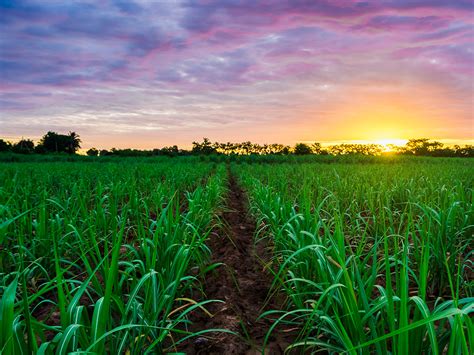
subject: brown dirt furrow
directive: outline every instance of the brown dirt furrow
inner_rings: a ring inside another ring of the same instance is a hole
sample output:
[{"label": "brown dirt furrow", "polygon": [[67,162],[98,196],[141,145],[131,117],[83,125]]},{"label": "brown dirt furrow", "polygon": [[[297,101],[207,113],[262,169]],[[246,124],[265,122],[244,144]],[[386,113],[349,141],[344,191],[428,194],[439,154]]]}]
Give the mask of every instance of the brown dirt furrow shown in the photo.
[{"label": "brown dirt furrow", "polygon": [[[266,333],[271,325],[269,321],[264,319],[256,320],[262,311],[280,308],[275,300],[267,300],[272,278],[271,274],[265,269],[262,260],[269,260],[267,246],[262,243],[254,244],[255,223],[249,217],[247,210],[247,200],[245,194],[238,184],[234,176],[229,173],[229,193],[227,197],[227,207],[222,217],[226,226],[226,231],[212,235],[208,243],[212,253],[212,263],[225,263],[208,276],[204,282],[204,287],[207,299],[219,299],[225,302],[210,305],[208,309],[213,315],[212,319],[204,315],[194,315],[193,324],[193,329],[197,330],[217,328],[231,330],[240,336],[223,333],[213,333],[209,336],[196,338],[186,344],[182,351],[188,354],[260,354]],[[270,339],[269,343],[263,351],[268,354],[283,354],[284,349],[290,344],[289,335],[278,334]]]}]

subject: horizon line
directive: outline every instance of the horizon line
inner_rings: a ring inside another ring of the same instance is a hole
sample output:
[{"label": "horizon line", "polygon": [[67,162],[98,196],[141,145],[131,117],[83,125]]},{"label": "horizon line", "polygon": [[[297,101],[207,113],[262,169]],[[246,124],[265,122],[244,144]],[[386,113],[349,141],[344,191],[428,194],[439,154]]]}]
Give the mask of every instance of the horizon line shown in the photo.
[{"label": "horizon line", "polygon": [[[367,139],[350,139],[328,140],[296,140],[289,144],[274,142],[250,142],[261,145],[268,144],[279,144],[291,146],[300,143],[309,144],[320,143],[322,147],[328,147],[343,144],[376,144],[382,146],[386,146],[390,145],[402,147],[410,140],[408,139],[399,138],[375,139],[371,140]],[[420,139],[425,138],[431,141],[437,141],[449,147],[457,145],[474,145],[474,139],[459,139],[447,138],[439,139],[421,136],[409,139]],[[84,146],[79,149],[79,151],[84,151],[91,148],[102,149],[112,149],[114,148],[120,150],[124,149],[143,150],[152,150],[161,147],[171,146],[169,145],[158,145],[154,147],[144,147],[130,146],[124,147],[110,146],[93,146],[83,141]],[[42,136],[29,137],[23,136],[19,137],[5,136],[0,136],[0,139],[15,143],[22,139],[31,139],[36,144],[41,140]],[[171,144],[176,145],[181,149],[188,149],[192,148],[192,142],[185,144]],[[210,139],[211,143],[217,142],[222,143],[228,142]],[[241,143],[249,140],[244,140],[242,141],[233,141],[230,143]],[[204,137],[202,137],[196,141],[200,142]]]}]

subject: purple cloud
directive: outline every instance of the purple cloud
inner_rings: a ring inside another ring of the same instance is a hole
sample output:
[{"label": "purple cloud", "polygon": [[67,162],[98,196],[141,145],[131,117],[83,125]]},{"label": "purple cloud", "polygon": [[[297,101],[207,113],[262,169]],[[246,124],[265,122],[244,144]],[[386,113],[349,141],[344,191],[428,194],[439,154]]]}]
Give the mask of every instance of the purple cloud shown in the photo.
[{"label": "purple cloud", "polygon": [[[348,0],[304,1],[200,1],[156,2],[111,0],[107,1],[51,2],[32,1],[1,1],[0,10],[0,125],[10,135],[23,129],[42,131],[48,124],[47,117],[56,117],[55,127],[61,126],[61,117],[67,130],[72,122],[78,131],[93,134],[94,122],[107,122],[110,126],[133,132],[133,124],[165,132],[176,128],[195,131],[197,127],[235,127],[252,120],[261,125],[269,124],[261,117],[274,117],[274,125],[316,111],[320,120],[328,119],[335,104],[350,104],[346,99],[354,91],[376,93],[404,90],[422,95],[421,87],[429,86],[446,93],[444,107],[461,120],[472,119],[472,88],[473,34],[472,3],[468,1],[415,0],[357,1]],[[428,104],[427,112],[435,112],[440,109],[426,97],[419,100]],[[295,107],[303,108],[295,113]]]},{"label": "purple cloud", "polygon": [[436,30],[447,25],[450,21],[446,18],[435,16],[429,16],[421,17],[409,16],[379,15],[369,19],[366,23],[354,27],[357,29],[373,29],[385,31],[401,30],[406,31],[425,31]]}]

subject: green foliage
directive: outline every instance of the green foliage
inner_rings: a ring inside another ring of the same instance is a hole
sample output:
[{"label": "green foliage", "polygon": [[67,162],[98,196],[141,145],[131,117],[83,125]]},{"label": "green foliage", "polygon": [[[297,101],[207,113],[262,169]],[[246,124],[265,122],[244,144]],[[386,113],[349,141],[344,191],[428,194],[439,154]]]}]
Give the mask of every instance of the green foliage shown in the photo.
[{"label": "green foliage", "polygon": [[269,237],[273,248],[275,273],[273,289],[287,295],[286,308],[269,311],[262,315],[274,321],[267,335],[267,342],[275,329],[298,329],[298,335],[288,350],[359,354],[373,353],[416,354],[472,354],[474,298],[472,236],[474,232],[473,176],[474,170],[469,161],[439,159],[435,160],[405,159],[382,163],[379,159],[367,164],[287,164],[274,166],[241,164],[232,168],[249,193],[251,210],[257,220],[257,240]]},{"label": "green foliage", "polygon": [[231,161],[231,169],[248,192],[250,209],[258,227],[256,239],[269,238],[273,256],[271,263],[274,276],[272,290],[287,295],[284,307],[259,315],[273,320],[266,337],[267,342],[276,329],[296,329],[297,335],[288,350],[359,354],[371,353],[416,354],[472,354],[474,298],[472,236],[474,232],[474,170],[470,160],[403,156],[381,157],[348,154],[336,157],[320,155],[293,156],[249,154],[241,157],[211,154],[197,157],[118,158],[113,156],[22,156],[19,163],[0,163],[0,348],[5,353],[155,353],[174,352],[183,339],[216,330],[210,329],[190,331],[190,314],[218,300],[205,300],[200,283],[207,270],[213,270],[206,241],[212,229],[222,224],[219,218],[226,184],[226,167],[219,163]]},{"label": "green foliage", "polygon": [[217,168],[211,163],[178,163],[163,159],[159,165],[133,161],[106,163],[36,163],[4,164],[0,170],[0,321],[0,349],[7,354],[27,353],[66,354],[71,352],[120,353],[160,353],[171,349],[186,337],[200,334],[189,330],[189,315],[197,309],[206,307],[211,300],[197,302],[193,299],[202,297],[198,277],[208,268],[209,250],[205,243],[210,231],[220,223],[217,214],[222,201],[226,176],[223,165]]}]

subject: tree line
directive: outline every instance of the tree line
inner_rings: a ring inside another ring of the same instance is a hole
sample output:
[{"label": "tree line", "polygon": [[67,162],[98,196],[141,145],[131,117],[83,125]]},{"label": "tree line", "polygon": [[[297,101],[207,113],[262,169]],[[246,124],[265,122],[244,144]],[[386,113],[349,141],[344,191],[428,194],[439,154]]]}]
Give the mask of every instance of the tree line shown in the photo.
[{"label": "tree line", "polygon": [[387,152],[387,147],[379,144],[340,144],[323,147],[320,143],[316,142],[311,144],[299,143],[293,146],[278,144],[256,144],[249,141],[238,143],[220,143],[218,142],[212,143],[205,137],[202,142],[193,142],[193,146],[191,152],[197,154],[224,154],[247,155],[251,154],[260,155],[287,155],[291,154],[298,155],[348,155],[352,154],[376,156],[389,152],[393,154],[423,156],[470,157],[474,157],[474,146],[470,145],[458,146],[460,145],[447,146],[440,142],[431,140],[427,138],[410,139],[404,146],[389,145]]},{"label": "tree line", "polygon": [[[127,149],[120,149],[112,148],[111,150],[91,148],[85,153],[90,156],[171,156],[194,155],[308,155],[362,155],[375,156],[387,153],[386,147],[378,144],[340,144],[324,147],[319,143],[308,144],[304,143],[298,143],[293,146],[278,144],[258,144],[247,141],[239,143],[227,142],[228,143],[212,142],[207,138],[203,138],[202,142],[193,142],[191,150],[181,149],[176,145],[149,150]],[[14,144],[0,139],[0,152],[10,152],[22,154],[49,154],[53,153],[76,154],[80,148],[81,140],[77,133],[60,134],[50,131],[41,138],[37,146],[31,139],[22,139]],[[461,146],[457,145],[447,146],[440,142],[424,138],[410,139],[404,146],[390,145],[390,154],[425,156],[450,157],[474,157],[474,146],[470,145]]]},{"label": "tree line", "polygon": [[21,154],[31,154],[35,153],[39,154],[58,153],[75,154],[80,147],[81,141],[79,135],[74,132],[70,132],[67,134],[59,134],[55,132],[48,131],[41,139],[37,145],[30,139],[22,139],[15,143],[11,143],[7,141],[0,139],[0,152],[11,152]]}]

